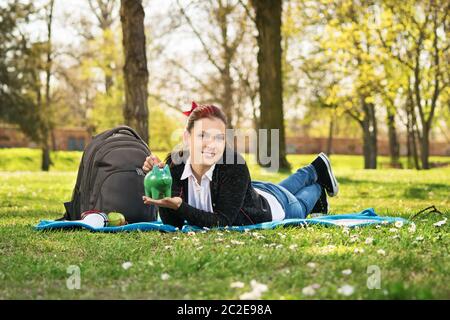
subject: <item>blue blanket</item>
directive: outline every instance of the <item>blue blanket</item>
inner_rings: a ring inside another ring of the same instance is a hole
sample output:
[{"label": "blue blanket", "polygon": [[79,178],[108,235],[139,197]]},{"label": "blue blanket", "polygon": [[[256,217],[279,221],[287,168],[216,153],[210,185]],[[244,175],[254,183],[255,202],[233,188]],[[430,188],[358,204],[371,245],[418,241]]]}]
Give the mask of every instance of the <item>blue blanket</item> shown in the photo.
[{"label": "blue blanket", "polygon": [[[393,223],[397,221],[408,222],[407,220],[397,217],[381,217],[376,214],[373,208],[369,208],[357,213],[333,215],[326,215],[314,218],[298,219],[287,219],[282,221],[268,222],[258,224],[243,226],[217,227],[209,229],[188,225],[184,225],[181,230],[183,232],[194,232],[206,230],[223,230],[240,231],[268,229],[273,229],[279,227],[285,227],[311,225],[318,224],[318,225],[331,226],[351,227],[373,225],[387,223]],[[173,232],[180,230],[172,226],[163,224],[161,221],[137,223],[130,224],[118,227],[110,227],[94,228],[88,225],[78,221],[52,221],[44,220],[34,227],[38,230],[77,229],[86,229],[97,232],[108,232],[139,231],[154,231]]]}]

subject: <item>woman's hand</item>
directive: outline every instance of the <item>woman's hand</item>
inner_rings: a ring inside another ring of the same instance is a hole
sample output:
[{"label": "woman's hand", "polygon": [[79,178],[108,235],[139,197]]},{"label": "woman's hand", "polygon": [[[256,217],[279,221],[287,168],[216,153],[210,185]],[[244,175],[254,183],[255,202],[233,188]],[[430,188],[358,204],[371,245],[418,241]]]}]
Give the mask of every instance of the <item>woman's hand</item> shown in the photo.
[{"label": "woman's hand", "polygon": [[144,163],[142,168],[144,172],[145,173],[146,173],[152,170],[154,165],[158,165],[161,169],[162,168],[164,167],[164,163],[160,161],[160,159],[156,156],[152,154],[151,155],[147,157]]},{"label": "woman's hand", "polygon": [[175,210],[177,210],[180,206],[182,202],[182,198],[180,197],[166,197],[162,199],[159,200],[153,199],[149,197],[143,196],[144,203],[147,204],[153,204],[159,206],[159,207],[163,207]]}]

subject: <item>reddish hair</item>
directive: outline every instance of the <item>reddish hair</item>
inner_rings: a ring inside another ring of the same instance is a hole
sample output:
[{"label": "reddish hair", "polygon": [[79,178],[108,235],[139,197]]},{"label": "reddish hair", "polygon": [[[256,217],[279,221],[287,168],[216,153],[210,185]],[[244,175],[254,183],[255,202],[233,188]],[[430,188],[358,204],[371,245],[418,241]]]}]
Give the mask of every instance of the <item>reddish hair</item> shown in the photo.
[{"label": "reddish hair", "polygon": [[189,117],[187,122],[186,131],[191,132],[195,122],[198,120],[205,118],[216,118],[221,120],[226,126],[227,124],[227,120],[226,116],[222,110],[216,106],[214,105],[195,105],[189,114]]}]

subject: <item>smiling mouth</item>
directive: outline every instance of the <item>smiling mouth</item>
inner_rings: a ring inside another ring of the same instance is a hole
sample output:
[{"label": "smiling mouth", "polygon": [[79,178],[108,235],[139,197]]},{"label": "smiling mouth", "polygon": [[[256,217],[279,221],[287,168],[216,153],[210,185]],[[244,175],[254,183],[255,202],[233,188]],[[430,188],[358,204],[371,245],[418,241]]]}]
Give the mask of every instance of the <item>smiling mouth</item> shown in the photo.
[{"label": "smiling mouth", "polygon": [[202,154],[207,157],[210,158],[214,157],[215,155],[215,153],[210,152],[202,151]]}]

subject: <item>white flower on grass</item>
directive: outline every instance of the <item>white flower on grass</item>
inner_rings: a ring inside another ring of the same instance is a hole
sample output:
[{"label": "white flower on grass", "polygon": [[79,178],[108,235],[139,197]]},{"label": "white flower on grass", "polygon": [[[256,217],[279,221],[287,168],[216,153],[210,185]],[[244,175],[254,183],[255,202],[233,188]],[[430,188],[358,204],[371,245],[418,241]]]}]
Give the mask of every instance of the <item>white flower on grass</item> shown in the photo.
[{"label": "white flower on grass", "polygon": [[125,262],[122,264],[122,268],[126,270],[127,270],[132,267],[132,262],[127,261],[129,262]]},{"label": "white flower on grass", "polygon": [[261,295],[268,290],[268,289],[267,285],[260,283],[259,283],[255,280],[251,280],[250,284],[252,288],[252,290],[241,295],[240,296],[240,300],[253,300],[260,299]]},{"label": "white flower on grass", "polygon": [[186,233],[188,234],[186,235],[190,236],[194,236],[196,233],[194,231],[190,231]]},{"label": "white flower on grass", "polygon": [[245,243],[240,241],[234,240],[229,241],[231,242],[231,244],[237,245],[241,245]]},{"label": "white flower on grass", "polygon": [[265,284],[260,283],[255,280],[251,280],[250,284],[253,289],[253,290],[260,291],[261,293],[266,291],[268,290],[268,286]]},{"label": "white flower on grass", "polygon": [[353,294],[354,292],[354,287],[346,284],[346,285],[341,286],[337,291],[338,293],[345,296],[349,296]]},{"label": "white flower on grass", "polygon": [[401,228],[403,225],[403,221],[396,221],[394,224],[396,228]]},{"label": "white flower on grass", "polygon": [[418,238],[417,236],[415,240],[418,241],[423,241],[424,239],[424,237],[422,236],[418,236]]},{"label": "white flower on grass", "polygon": [[320,288],[320,285],[316,284],[313,284],[303,288],[302,290],[302,294],[306,296],[312,296],[316,294],[316,290]]},{"label": "white flower on grass", "polygon": [[282,239],[286,238],[286,235],[282,233],[278,233],[278,234]]},{"label": "white flower on grass", "polygon": [[238,281],[234,282],[233,281],[230,285],[231,288],[242,288],[246,285],[242,282]]},{"label": "white flower on grass", "polygon": [[312,262],[308,262],[307,265],[309,268],[314,269],[317,267],[316,263]]},{"label": "white flower on grass", "polygon": [[358,239],[358,235],[351,235],[350,238],[350,242],[353,243],[357,241]]},{"label": "white flower on grass", "polygon": [[342,271],[342,274],[347,275],[348,275],[352,274],[352,270],[350,269],[346,269]]},{"label": "white flower on grass", "polygon": [[442,225],[446,224],[447,220],[447,218],[444,218],[444,220],[439,221],[433,224],[433,225],[437,227],[441,227]]},{"label": "white flower on grass", "polygon": [[381,224],[380,226],[379,224],[374,227],[378,229],[381,228]]},{"label": "white flower on grass", "polygon": [[329,253],[335,250],[336,248],[336,246],[334,245],[328,245],[326,246],[321,248],[323,253]]},{"label": "white flower on grass", "polygon": [[256,238],[258,238],[256,239],[260,238],[261,235],[257,232],[252,232],[251,235]]},{"label": "white flower on grass", "polygon": [[293,244],[289,246],[289,249],[294,250],[298,247],[297,244]]},{"label": "white flower on grass", "polygon": [[384,219],[381,223],[384,225],[387,225],[389,222],[385,220]]},{"label": "white flower on grass", "polygon": [[171,249],[173,247],[170,245],[166,245],[165,248],[167,250]]},{"label": "white flower on grass", "polygon": [[358,254],[359,253],[364,253],[364,249],[362,248],[355,248],[354,251],[354,253]]},{"label": "white flower on grass", "polygon": [[368,237],[367,239],[366,237],[365,244],[372,244],[374,240],[372,237]]},{"label": "white flower on grass", "polygon": [[161,280],[165,281],[169,279],[170,277],[171,276],[167,273],[162,273],[161,276]]},{"label": "white flower on grass", "polygon": [[389,232],[395,233],[398,232],[398,229],[396,228],[391,228],[390,227]]},{"label": "white flower on grass", "polygon": [[348,235],[350,233],[350,229],[346,226],[342,228],[344,229],[342,231],[343,233]]},{"label": "white flower on grass", "polygon": [[381,255],[385,256],[386,254],[385,250],[381,249],[378,249],[377,252],[380,256]]},{"label": "white flower on grass", "polygon": [[260,298],[261,296],[262,295],[258,292],[252,291],[248,292],[247,292],[240,295],[239,298],[241,300],[256,300]]},{"label": "white flower on grass", "polygon": [[399,239],[400,238],[399,235],[395,235],[390,238],[394,239]]},{"label": "white flower on grass", "polygon": [[416,231],[416,227],[415,223],[412,222],[408,228],[408,230],[410,233],[414,233]]}]

